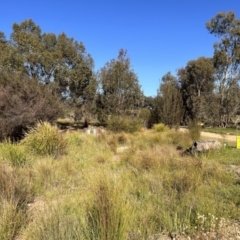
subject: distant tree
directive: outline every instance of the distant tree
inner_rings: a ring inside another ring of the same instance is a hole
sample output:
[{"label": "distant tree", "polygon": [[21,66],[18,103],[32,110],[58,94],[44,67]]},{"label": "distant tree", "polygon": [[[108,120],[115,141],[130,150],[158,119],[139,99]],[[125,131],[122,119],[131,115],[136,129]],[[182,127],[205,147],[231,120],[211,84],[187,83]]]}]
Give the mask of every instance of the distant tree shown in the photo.
[{"label": "distant tree", "polygon": [[214,44],[214,55],[213,60],[216,71],[217,83],[219,98],[219,121],[221,126],[225,126],[229,122],[231,117],[235,114],[240,105],[240,99],[232,98],[232,97],[236,92],[236,88],[238,88],[240,79],[240,19],[236,19],[235,13],[230,11],[226,13],[223,12],[219,13],[208,22],[207,21],[206,26],[209,32],[220,38],[220,41]]},{"label": "distant tree", "polygon": [[128,56],[126,50],[121,49],[119,52],[118,58],[106,63],[104,67],[100,70],[99,74],[100,90],[98,100],[98,108],[101,109],[103,114],[107,115],[111,114],[120,116],[126,114],[133,114],[140,109],[143,105],[144,97],[139,84],[137,75],[134,72],[130,65],[130,60]]},{"label": "distant tree", "polygon": [[149,96],[151,97],[145,96],[144,97],[144,108],[146,108],[150,110],[150,111],[154,108],[155,104],[155,97]]},{"label": "distant tree", "polygon": [[47,121],[53,123],[63,113],[63,109],[58,96],[52,92],[52,90],[49,86],[38,83],[36,80],[31,80],[27,77],[19,76],[19,75],[0,72],[0,140],[3,140],[5,138],[9,138],[13,140],[18,140],[22,138],[24,133],[28,128],[33,126],[39,121]]},{"label": "distant tree", "polygon": [[161,83],[159,87],[157,98],[159,99],[159,105],[158,107],[160,116],[159,117],[160,121],[165,124],[169,126],[170,128],[174,127],[179,126],[182,119],[183,114],[183,110],[182,99],[181,93],[177,83],[177,79],[169,72],[163,76],[162,79]]},{"label": "distant tree", "polygon": [[178,69],[178,80],[180,85],[185,112],[184,119],[186,123],[190,120],[206,121],[208,118],[206,109],[207,100],[212,93],[213,95],[214,83],[214,69],[212,59],[203,57],[201,57],[196,60],[189,61],[184,69]]}]

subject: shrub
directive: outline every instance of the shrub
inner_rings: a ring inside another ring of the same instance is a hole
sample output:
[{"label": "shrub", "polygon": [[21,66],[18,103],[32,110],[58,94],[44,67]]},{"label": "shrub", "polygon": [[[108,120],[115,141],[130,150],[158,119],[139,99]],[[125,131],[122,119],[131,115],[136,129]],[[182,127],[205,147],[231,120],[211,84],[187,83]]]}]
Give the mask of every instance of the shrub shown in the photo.
[{"label": "shrub", "polygon": [[29,151],[35,154],[44,155],[54,155],[54,157],[56,157],[60,155],[65,153],[67,145],[67,142],[62,133],[58,130],[57,126],[53,126],[49,123],[45,122],[39,122],[34,128],[30,129],[28,133],[26,133],[25,137],[22,142]]},{"label": "shrub", "polygon": [[162,123],[158,123],[160,124],[155,124],[153,125],[153,129],[158,132],[164,132],[170,129],[169,128],[169,127]]},{"label": "shrub", "polygon": [[29,127],[34,126],[39,120],[44,121],[53,122],[62,114],[62,109],[60,101],[57,95],[53,93],[49,85],[44,85],[32,79],[25,77],[19,76],[12,74],[8,74],[0,72],[0,141],[6,138],[10,138],[12,140],[18,140],[22,139],[24,135],[24,131]]},{"label": "shrub", "polygon": [[142,124],[141,120],[134,118],[127,117],[123,117],[113,116],[108,121],[107,127],[110,131],[115,132],[123,132],[132,133],[140,130],[142,126]]}]

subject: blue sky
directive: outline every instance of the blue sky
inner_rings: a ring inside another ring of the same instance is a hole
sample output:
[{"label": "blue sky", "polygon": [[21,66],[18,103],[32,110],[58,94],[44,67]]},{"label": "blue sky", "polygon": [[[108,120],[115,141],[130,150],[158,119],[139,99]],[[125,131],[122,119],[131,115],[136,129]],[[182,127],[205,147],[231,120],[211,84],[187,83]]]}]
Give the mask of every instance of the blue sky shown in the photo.
[{"label": "blue sky", "polygon": [[20,23],[25,20],[31,18],[42,30],[42,32],[52,32],[56,34],[65,32],[68,37],[72,37],[85,45],[87,51],[94,59],[96,71],[105,65],[105,63],[117,57],[119,49],[126,49],[131,60],[132,67],[137,75],[143,91],[146,96],[155,96],[161,80],[162,76],[169,71],[175,76],[178,68],[184,67],[189,60],[194,60],[201,56],[210,57],[213,55],[213,43],[218,40],[207,32],[205,24],[219,12],[235,11],[237,18],[240,18],[240,0],[67,0],[43,0],[39,1],[21,0],[2,0],[0,7],[1,11],[0,18],[0,31],[4,32],[8,38],[12,30],[13,23]]}]

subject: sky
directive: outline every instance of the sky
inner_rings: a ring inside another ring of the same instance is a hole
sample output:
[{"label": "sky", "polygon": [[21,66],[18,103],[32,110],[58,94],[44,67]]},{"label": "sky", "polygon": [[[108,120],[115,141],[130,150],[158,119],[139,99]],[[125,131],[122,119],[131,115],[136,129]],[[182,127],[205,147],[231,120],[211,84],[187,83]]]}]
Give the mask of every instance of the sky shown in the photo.
[{"label": "sky", "polygon": [[213,45],[218,39],[209,33],[206,28],[205,24],[219,12],[235,11],[237,18],[240,18],[240,0],[43,0],[39,1],[27,0],[2,0],[0,6],[0,31],[4,32],[8,40],[12,31],[12,26],[15,22],[19,24],[25,20],[32,19],[36,25],[39,25],[43,33],[53,33],[58,34],[65,32],[68,37],[72,37],[75,40],[83,43],[86,48],[87,53],[91,55],[95,64],[95,71],[99,70],[108,62],[113,59],[117,58],[119,50],[126,49],[131,62],[131,66],[138,77],[138,79],[145,96],[156,96],[161,80],[162,76],[170,71],[175,77],[178,68],[185,67],[188,61],[195,60],[201,56],[208,57],[213,57]]}]

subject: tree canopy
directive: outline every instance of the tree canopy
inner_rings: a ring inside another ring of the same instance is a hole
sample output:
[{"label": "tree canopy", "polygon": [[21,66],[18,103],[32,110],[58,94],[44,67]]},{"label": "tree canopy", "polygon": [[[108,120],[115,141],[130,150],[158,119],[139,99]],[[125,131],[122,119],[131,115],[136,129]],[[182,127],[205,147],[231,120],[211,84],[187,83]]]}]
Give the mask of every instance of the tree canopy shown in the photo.
[{"label": "tree canopy", "polygon": [[[55,87],[64,98],[70,98],[79,104],[82,105],[93,99],[89,95],[95,95],[96,89],[97,87],[96,78],[93,71],[94,64],[90,54],[87,53],[83,43],[75,41],[73,38],[68,38],[64,32],[57,36],[53,33],[42,33],[41,28],[38,26],[30,19],[22,22],[21,24],[14,23],[10,42],[4,43],[5,47],[11,54],[6,55],[5,65],[2,65],[2,69],[6,67],[12,71],[23,75],[25,74],[45,84],[54,84]],[[8,66],[6,66],[6,61],[8,62]],[[11,59],[12,56],[15,59]]]},{"label": "tree canopy", "polygon": [[234,100],[232,96],[237,86],[239,89],[240,73],[240,19],[236,19],[235,13],[231,11],[226,13],[222,12],[219,13],[208,22],[206,24],[209,33],[213,34],[218,37],[220,41],[214,44],[214,53],[213,60],[216,71],[217,82],[219,98],[219,120],[221,124],[227,123],[230,119],[236,112],[240,105],[240,98]]},{"label": "tree canopy", "polygon": [[126,50],[120,49],[117,59],[113,59],[109,62],[107,62],[103,68],[99,72],[100,91],[101,101],[100,101],[104,113],[109,114],[111,113],[119,116],[123,114],[130,114],[139,109],[143,105],[144,97],[143,93],[139,84],[138,78],[131,67],[130,63],[130,59],[127,54]]}]

